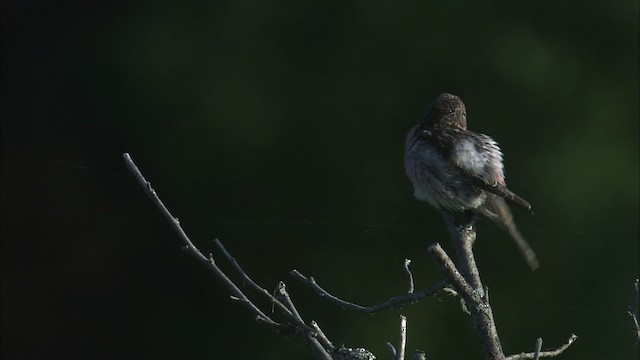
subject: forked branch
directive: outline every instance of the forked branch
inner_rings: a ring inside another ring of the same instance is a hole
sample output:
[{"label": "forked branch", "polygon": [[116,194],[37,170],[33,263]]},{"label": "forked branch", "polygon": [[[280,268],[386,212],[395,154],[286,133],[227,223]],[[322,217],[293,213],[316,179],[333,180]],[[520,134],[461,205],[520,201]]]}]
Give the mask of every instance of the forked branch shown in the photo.
[{"label": "forked branch", "polygon": [[365,306],[357,304],[341,299],[330,293],[319,285],[313,277],[307,277],[296,270],[292,270],[291,273],[294,277],[309,287],[321,297],[329,301],[342,308],[358,312],[372,314],[385,310],[396,308],[403,308],[412,305],[426,297],[434,295],[445,288],[449,285],[449,281],[442,280],[428,288],[415,292],[395,297],[378,304],[369,306]]},{"label": "forked branch", "polygon": [[449,230],[457,255],[457,264],[452,260],[438,243],[431,245],[428,250],[440,266],[454,288],[461,296],[465,303],[466,308],[473,319],[477,334],[480,337],[486,360],[501,360],[534,359],[557,356],[565,350],[578,338],[573,334],[564,345],[555,350],[549,351],[541,351],[539,347],[543,344],[540,338],[533,353],[525,353],[505,357],[498,335],[491,307],[489,301],[488,287],[483,286],[473,251],[473,246],[476,236],[473,216],[467,216],[461,223],[457,223],[451,213],[443,212],[444,218]]},{"label": "forked branch", "polygon": [[[500,344],[489,300],[488,289],[482,285],[472,249],[476,235],[472,217],[461,224],[456,224],[452,216],[445,212],[445,217],[457,255],[457,262],[453,261],[437,242],[429,247],[429,252],[440,266],[447,278],[425,289],[414,291],[413,276],[408,267],[410,260],[405,260],[404,266],[409,278],[409,289],[407,294],[395,297],[376,305],[364,306],[343,300],[333,295],[318,285],[312,277],[306,277],[296,270],[290,271],[294,277],[308,286],[320,296],[343,308],[364,313],[374,313],[393,308],[402,308],[414,304],[422,299],[447,289],[460,295],[473,319],[477,332],[481,339],[486,359],[495,360],[509,360],[532,359],[557,356],[569,347],[577,338],[573,333],[565,344],[554,350],[541,351],[542,339],[538,339],[533,352],[513,355],[505,357]],[[193,243],[182,228],[177,218],[173,216],[144,177],[129,155],[125,153],[123,157],[128,168],[153,202],[183,242],[185,250],[194,257],[224,283],[231,293],[231,299],[240,303],[260,322],[280,335],[293,341],[319,359],[326,360],[376,359],[367,349],[357,348],[335,347],[315,321],[306,324],[286,290],[285,282],[280,282],[273,294],[254,282],[218,239],[213,240],[219,251],[232,265],[243,281],[272,303],[285,316],[286,322],[276,321],[257,307],[245,294],[217,265],[212,254],[204,255]],[[406,318],[401,315],[401,331],[399,349],[388,343],[395,360],[404,360],[406,349]],[[632,316],[639,337],[637,310],[628,313]],[[417,350],[414,354],[414,359],[425,359],[425,353]]]},{"label": "forked branch", "polygon": [[[298,344],[319,359],[326,360],[332,360],[331,352],[335,349],[321,331],[317,323],[313,322],[311,326],[306,325],[293,305],[282,284],[279,288],[279,293],[285,301],[284,303],[253,281],[230,254],[218,239],[213,241],[226,258],[230,261],[245,283],[249,285],[271,301],[285,316],[290,322],[281,323],[274,320],[259,309],[217,265],[212,254],[207,257],[194,245],[180,225],[178,219],[174,217],[160,199],[150,183],[146,180],[129,155],[125,153],[123,157],[128,168],[153,202],[158,208],[184,243],[186,250],[208,269],[214,273],[227,287],[231,293],[231,299],[237,301],[250,311],[260,323],[266,324],[268,328]],[[320,340],[318,340],[318,334],[322,334]]]}]

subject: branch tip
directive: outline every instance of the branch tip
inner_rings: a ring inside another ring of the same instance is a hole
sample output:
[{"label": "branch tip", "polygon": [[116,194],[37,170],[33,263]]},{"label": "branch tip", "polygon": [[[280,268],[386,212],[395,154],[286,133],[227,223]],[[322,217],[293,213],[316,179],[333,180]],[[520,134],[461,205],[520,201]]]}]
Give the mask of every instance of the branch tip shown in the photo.
[{"label": "branch tip", "polygon": [[536,341],[536,343],[534,349],[534,356],[533,360],[539,360],[539,358],[542,346],[543,341],[542,338],[538,338]]},{"label": "branch tip", "polygon": [[404,263],[404,267],[405,271],[406,272],[409,279],[409,288],[407,292],[411,295],[414,291],[414,281],[412,273],[409,268],[411,261],[410,259],[405,259]]},{"label": "branch tip", "polygon": [[389,342],[387,342],[386,345],[389,350],[391,353],[393,357],[393,359],[395,359],[397,355],[397,352],[394,346]]}]

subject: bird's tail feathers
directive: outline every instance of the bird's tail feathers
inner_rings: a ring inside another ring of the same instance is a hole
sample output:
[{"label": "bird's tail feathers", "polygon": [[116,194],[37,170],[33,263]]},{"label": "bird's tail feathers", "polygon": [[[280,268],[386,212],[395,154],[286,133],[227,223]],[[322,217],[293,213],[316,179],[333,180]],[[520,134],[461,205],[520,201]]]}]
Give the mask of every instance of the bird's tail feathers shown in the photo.
[{"label": "bird's tail feathers", "polygon": [[540,266],[535,253],[528,243],[520,233],[516,226],[509,208],[504,199],[498,196],[490,195],[490,197],[481,208],[478,209],[481,213],[489,218],[509,233],[515,242],[523,256],[532,270],[535,270]]}]

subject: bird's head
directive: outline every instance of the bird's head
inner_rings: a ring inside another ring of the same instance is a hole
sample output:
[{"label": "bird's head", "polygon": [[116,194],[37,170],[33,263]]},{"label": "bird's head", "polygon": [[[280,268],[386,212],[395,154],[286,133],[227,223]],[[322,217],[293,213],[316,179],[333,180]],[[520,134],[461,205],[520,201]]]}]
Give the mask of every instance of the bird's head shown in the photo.
[{"label": "bird's head", "polygon": [[455,129],[466,130],[467,128],[466,113],[466,108],[459,96],[447,93],[441,93],[436,98],[427,108],[424,118],[422,128],[429,131],[434,130]]}]

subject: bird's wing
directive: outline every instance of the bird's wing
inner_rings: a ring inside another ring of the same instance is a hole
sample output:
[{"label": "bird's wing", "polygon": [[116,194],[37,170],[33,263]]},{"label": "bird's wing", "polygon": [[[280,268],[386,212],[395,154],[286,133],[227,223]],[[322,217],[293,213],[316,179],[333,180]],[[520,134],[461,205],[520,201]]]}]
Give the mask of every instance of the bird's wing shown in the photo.
[{"label": "bird's wing", "polygon": [[465,131],[463,136],[457,138],[452,147],[451,153],[449,158],[452,163],[473,179],[474,185],[479,188],[502,197],[513,204],[531,212],[531,206],[529,203],[512,192],[506,187],[502,159],[502,153],[498,145],[493,139],[486,135],[469,131]]},{"label": "bird's wing", "polygon": [[508,189],[507,187],[497,183],[491,184],[486,183],[485,181],[478,177],[473,177],[474,185],[479,188],[486,191],[497,195],[507,200],[511,203],[520,207],[523,209],[533,213],[531,205],[525,200],[520,197]]}]

